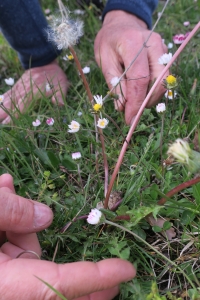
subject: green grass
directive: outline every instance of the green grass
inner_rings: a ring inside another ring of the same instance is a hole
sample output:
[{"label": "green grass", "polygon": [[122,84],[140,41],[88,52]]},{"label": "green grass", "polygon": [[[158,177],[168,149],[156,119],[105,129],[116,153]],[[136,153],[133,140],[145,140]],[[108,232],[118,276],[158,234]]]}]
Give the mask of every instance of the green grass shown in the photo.
[{"label": "green grass", "polygon": [[[17,194],[43,202],[50,206],[54,212],[54,221],[50,228],[39,234],[44,259],[52,260],[57,242],[58,246],[55,261],[60,263],[84,260],[97,261],[101,259],[118,256],[130,260],[137,268],[137,278],[123,285],[118,299],[162,299],[161,296],[165,296],[169,299],[200,299],[197,289],[199,287],[200,273],[199,255],[200,249],[199,231],[200,195],[200,184],[186,189],[169,199],[158,214],[172,222],[176,232],[176,237],[170,241],[152,229],[140,211],[141,207],[155,207],[158,200],[171,189],[192,177],[183,166],[176,164],[162,171],[162,165],[160,159],[160,141],[161,119],[154,108],[145,111],[132,138],[113,189],[122,192],[123,202],[116,213],[120,215],[132,210],[134,214],[141,214],[141,219],[136,225],[127,221],[120,221],[120,223],[146,241],[173,262],[186,273],[186,278],[177,269],[140,241],[114,227],[101,228],[88,225],[84,220],[75,221],[64,233],[60,233],[60,229],[77,215],[85,215],[100,201],[104,200],[104,170],[102,157],[99,153],[99,172],[96,171],[95,160],[95,150],[101,152],[101,144],[97,143],[95,137],[93,116],[90,111],[91,107],[87,99],[86,93],[74,63],[62,60],[63,53],[60,58],[60,64],[70,80],[71,86],[66,99],[64,109],[54,106],[44,97],[16,120],[13,126],[0,126],[0,174],[8,172],[13,175]],[[200,33],[198,32],[179,57],[178,64],[173,64],[172,73],[180,78],[174,113],[173,104],[169,101],[165,115],[163,139],[163,159],[167,158],[168,145],[176,139],[186,137],[192,132],[189,138],[192,147],[194,147],[194,136],[199,137],[200,103],[199,63],[200,59]],[[76,49],[78,56],[83,67],[87,65],[92,69],[87,76],[92,93],[106,95],[108,89],[100,70],[96,65],[93,52],[93,41],[101,25],[99,18],[100,13],[94,6],[91,10],[87,9],[83,17],[85,33]],[[199,19],[200,13],[200,4],[189,0],[171,0],[156,30],[165,40],[166,44],[172,41],[172,36],[177,33],[184,33],[192,29]],[[117,130],[111,121],[104,131],[109,170],[111,176],[126,134],[129,128],[125,123],[123,113],[115,112],[111,99],[106,104],[106,113],[115,120],[121,131]],[[4,40],[0,36],[0,66],[1,70],[0,87],[2,94],[7,88],[3,79],[9,76],[18,79],[22,71],[14,51],[10,49]],[[44,121],[40,127],[33,128],[32,122],[39,115],[43,117],[53,117],[55,121],[54,127],[48,127]],[[67,133],[68,124],[74,119],[81,123],[83,130],[75,135]],[[71,159],[71,152],[81,151],[82,157],[78,162]],[[45,8],[55,9],[55,0],[43,1]],[[182,23],[188,19],[191,23],[190,28],[185,28]],[[191,88],[197,77],[196,90],[191,95]],[[156,281],[159,292],[151,285]],[[71,9],[75,8],[72,0],[69,4]],[[190,241],[194,242],[189,248],[185,247]],[[81,171],[81,180],[78,172],[78,164]],[[76,114],[80,111],[84,114],[80,117]],[[157,10],[161,11],[162,1]],[[137,167],[131,169],[132,164]],[[158,15],[155,11],[154,18]]]}]

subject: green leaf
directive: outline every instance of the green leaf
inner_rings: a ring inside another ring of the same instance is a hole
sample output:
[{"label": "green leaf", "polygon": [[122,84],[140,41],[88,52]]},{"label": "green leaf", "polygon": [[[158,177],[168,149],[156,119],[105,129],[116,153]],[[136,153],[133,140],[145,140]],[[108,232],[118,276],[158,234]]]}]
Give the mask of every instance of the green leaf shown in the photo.
[{"label": "green leaf", "polygon": [[77,166],[75,162],[70,158],[72,157],[66,157],[65,155],[65,158],[62,162],[62,164],[67,170],[72,171],[77,170]]},{"label": "green leaf", "polygon": [[52,167],[51,161],[50,160],[48,156],[46,151],[42,149],[37,148],[37,149],[34,150],[34,152],[39,159],[45,164],[51,167]]},{"label": "green leaf", "polygon": [[53,152],[49,151],[47,153],[49,159],[51,163],[54,168],[57,168],[59,164],[59,160],[57,156],[53,153]]},{"label": "green leaf", "polygon": [[152,226],[152,230],[155,232],[161,232],[163,229],[161,227],[157,226]]},{"label": "green leaf", "polygon": [[180,220],[182,224],[187,225],[191,223],[194,219],[196,215],[195,213],[187,210],[185,210],[182,215],[181,218],[181,220]]},{"label": "green leaf", "polygon": [[128,260],[130,256],[130,248],[129,247],[125,248],[125,249],[121,251],[120,256],[121,259]]},{"label": "green leaf", "polygon": [[119,207],[116,212],[118,216],[119,215],[125,215],[129,209],[128,206],[124,205],[123,206],[119,206]]},{"label": "green leaf", "polygon": [[165,231],[170,229],[172,225],[171,222],[167,221],[165,221],[163,225],[163,230],[165,230]]},{"label": "green leaf", "polygon": [[139,207],[139,208],[128,211],[127,210],[127,214],[131,215],[130,216],[131,220],[133,226],[138,224],[140,221],[142,219],[151,213],[153,214],[154,218],[155,218],[159,211],[162,207],[157,205],[156,205],[148,207],[144,206]]}]

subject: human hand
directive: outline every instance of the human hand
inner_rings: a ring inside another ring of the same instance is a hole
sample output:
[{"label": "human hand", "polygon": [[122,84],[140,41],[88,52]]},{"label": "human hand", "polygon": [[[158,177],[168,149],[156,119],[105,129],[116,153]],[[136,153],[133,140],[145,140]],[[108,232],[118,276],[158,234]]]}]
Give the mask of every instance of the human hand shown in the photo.
[{"label": "human hand", "polygon": [[[52,262],[37,260],[35,255],[27,252],[16,259],[17,255],[24,251],[31,250],[40,255],[41,253],[40,247],[35,233],[33,233],[48,227],[52,220],[52,213],[50,209],[43,204],[23,198],[14,194],[14,189],[11,176],[7,174],[0,176],[0,203],[1,207],[0,214],[0,223],[1,237],[0,241],[1,245],[0,252],[0,280],[1,284],[0,289],[0,298],[6,300],[10,300],[14,299],[19,300],[28,300],[60,299],[55,293],[37,278],[38,277],[45,281],[63,294],[68,300],[72,299],[81,300],[111,300],[119,292],[118,283],[132,279],[135,275],[135,270],[131,263],[118,259],[108,259],[97,263],[87,262],[81,262],[58,265]],[[8,242],[4,243],[2,232],[6,232]]]},{"label": "human hand", "polygon": [[[146,40],[150,32],[144,22],[133,15],[124,11],[117,10],[108,12],[105,17],[102,28],[96,36],[94,49],[96,61],[101,68],[104,76],[109,87],[111,90],[112,86],[110,82],[112,78],[121,76],[124,69],[128,67]],[[146,46],[142,51],[132,66],[128,71],[125,76],[115,89],[115,93],[119,96],[119,99],[115,101],[115,108],[121,111],[125,109],[125,119],[128,125],[132,122],[148,92],[149,84],[153,82],[158,76],[164,68],[164,66],[159,64],[158,60],[160,56],[167,52],[167,48],[163,43],[159,34],[153,33]],[[149,101],[147,107],[150,107],[158,102],[162,96],[165,90],[161,83],[159,84]]]},{"label": "human hand", "polygon": [[[4,95],[3,105],[5,109],[0,108],[0,121],[2,124],[6,124],[10,123],[11,119],[6,111],[9,111],[12,116],[13,112],[16,118],[20,112],[25,111],[33,99],[41,98],[45,95],[51,97],[54,104],[63,105],[63,95],[65,96],[69,87],[69,83],[65,74],[58,64],[56,60],[51,63],[47,65],[30,69],[25,71],[21,77],[11,89],[7,91]],[[46,91],[46,83],[53,87],[50,91]]]}]

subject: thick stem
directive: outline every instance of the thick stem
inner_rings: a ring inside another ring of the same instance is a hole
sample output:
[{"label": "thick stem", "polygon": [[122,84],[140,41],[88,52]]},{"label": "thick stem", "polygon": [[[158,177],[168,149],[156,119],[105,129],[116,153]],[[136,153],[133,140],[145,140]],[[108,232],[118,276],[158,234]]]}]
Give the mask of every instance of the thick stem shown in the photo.
[{"label": "thick stem", "polygon": [[196,184],[196,183],[200,182],[200,177],[198,177],[193,179],[192,179],[186,182],[182,183],[174,188],[166,194],[166,196],[167,198],[164,198],[164,197],[159,200],[157,204],[160,205],[164,205],[167,200],[167,199],[168,198],[173,196],[175,194],[183,190],[184,189]]},{"label": "thick stem", "polygon": [[162,115],[161,129],[160,142],[160,150],[161,164],[162,162],[162,152],[163,138],[164,123],[164,112]]},{"label": "thick stem", "polygon": [[[108,164],[105,149],[105,145],[103,133],[101,129],[99,128],[97,128],[97,116],[94,116],[95,130],[97,134],[96,135],[96,140],[98,143],[98,134],[99,132],[102,149],[102,153],[104,162],[104,172],[105,176],[104,183],[104,192],[105,196],[107,194],[108,182],[108,176],[109,178],[108,169]],[[79,60],[74,49],[71,46],[69,49],[73,56],[78,69],[84,84],[88,97],[92,104],[93,100],[93,96],[90,89],[89,85],[85,76],[82,70],[82,68]],[[98,161],[97,158],[98,154],[96,152],[96,167],[97,171],[99,169],[98,165]]]},{"label": "thick stem", "polygon": [[69,47],[69,49],[72,54],[74,58],[74,60],[77,66],[79,72],[83,81],[88,97],[91,102],[93,102],[93,96],[90,89],[89,85],[83,72],[82,69],[80,62],[73,47]]}]

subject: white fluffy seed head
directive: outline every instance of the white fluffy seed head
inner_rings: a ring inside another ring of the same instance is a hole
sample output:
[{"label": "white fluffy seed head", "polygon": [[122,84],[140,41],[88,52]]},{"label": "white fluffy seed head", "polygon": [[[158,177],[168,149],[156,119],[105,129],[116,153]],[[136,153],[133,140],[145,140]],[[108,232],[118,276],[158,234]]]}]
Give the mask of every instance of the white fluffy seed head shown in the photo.
[{"label": "white fluffy seed head", "polygon": [[52,21],[51,19],[50,25],[46,31],[47,35],[48,41],[52,42],[57,45],[57,47],[59,50],[63,49],[67,49],[68,47],[73,46],[77,43],[79,39],[83,34],[83,23],[82,21],[78,19],[74,20],[69,18],[69,12],[67,12],[67,15],[65,12],[65,18],[57,17],[53,16]]}]

